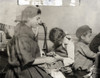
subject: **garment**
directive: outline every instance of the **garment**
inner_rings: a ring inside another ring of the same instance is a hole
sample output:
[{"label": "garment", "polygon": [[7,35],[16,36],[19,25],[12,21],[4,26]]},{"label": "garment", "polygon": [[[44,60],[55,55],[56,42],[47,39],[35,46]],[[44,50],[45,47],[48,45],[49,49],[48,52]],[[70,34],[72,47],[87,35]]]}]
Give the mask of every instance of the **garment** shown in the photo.
[{"label": "garment", "polygon": [[91,50],[96,53],[99,52],[98,48],[100,45],[100,33],[96,35],[91,42],[89,47],[90,47]]},{"label": "garment", "polygon": [[8,55],[8,61],[10,65],[9,69],[6,74],[5,78],[52,78],[41,68],[37,66],[39,65],[32,65],[34,61],[37,57],[40,57],[40,54],[39,47],[36,41],[35,42],[34,32],[33,34],[32,29],[27,26],[23,23],[19,23],[16,27],[14,37],[13,37],[11,42],[8,43],[9,52]]},{"label": "garment", "polygon": [[90,50],[88,45],[82,42],[78,42],[77,44],[76,42],[75,49],[75,58],[74,67],[77,71],[77,69],[81,68],[81,70],[88,70],[93,64],[93,59],[95,59],[96,55],[95,53],[94,53]]}]

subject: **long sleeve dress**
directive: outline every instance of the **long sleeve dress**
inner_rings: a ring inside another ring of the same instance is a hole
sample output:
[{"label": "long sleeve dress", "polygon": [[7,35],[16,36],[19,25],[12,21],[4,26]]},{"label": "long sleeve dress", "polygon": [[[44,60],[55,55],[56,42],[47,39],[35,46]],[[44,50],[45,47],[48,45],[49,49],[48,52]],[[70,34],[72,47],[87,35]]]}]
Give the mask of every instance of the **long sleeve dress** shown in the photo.
[{"label": "long sleeve dress", "polygon": [[23,23],[18,23],[20,24],[17,24],[15,31],[14,37],[12,39],[8,44],[8,50],[9,48],[8,55],[9,68],[6,74],[5,78],[50,78],[52,77],[48,75],[42,68],[38,67],[38,65],[31,65],[33,64],[35,59],[38,57],[40,57],[40,54],[39,47],[35,39],[34,32],[33,34],[32,29],[27,26]]}]

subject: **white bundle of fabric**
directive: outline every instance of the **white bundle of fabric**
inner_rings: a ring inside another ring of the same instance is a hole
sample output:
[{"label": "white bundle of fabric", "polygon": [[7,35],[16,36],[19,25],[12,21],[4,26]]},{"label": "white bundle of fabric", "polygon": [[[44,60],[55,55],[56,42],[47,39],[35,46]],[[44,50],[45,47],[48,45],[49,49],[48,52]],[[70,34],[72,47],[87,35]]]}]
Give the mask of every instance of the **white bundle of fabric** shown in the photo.
[{"label": "white bundle of fabric", "polygon": [[51,72],[51,76],[54,78],[66,78],[61,71],[57,71],[56,69],[53,70],[52,68]]}]

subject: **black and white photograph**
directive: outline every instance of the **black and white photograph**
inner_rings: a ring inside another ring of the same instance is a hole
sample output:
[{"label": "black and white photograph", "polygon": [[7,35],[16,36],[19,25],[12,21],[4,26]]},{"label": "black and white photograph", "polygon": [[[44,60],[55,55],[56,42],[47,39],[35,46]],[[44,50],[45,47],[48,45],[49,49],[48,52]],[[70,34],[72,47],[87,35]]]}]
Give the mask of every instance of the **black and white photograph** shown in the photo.
[{"label": "black and white photograph", "polygon": [[0,78],[100,78],[100,21],[99,23],[100,15],[100,0],[0,0]]}]

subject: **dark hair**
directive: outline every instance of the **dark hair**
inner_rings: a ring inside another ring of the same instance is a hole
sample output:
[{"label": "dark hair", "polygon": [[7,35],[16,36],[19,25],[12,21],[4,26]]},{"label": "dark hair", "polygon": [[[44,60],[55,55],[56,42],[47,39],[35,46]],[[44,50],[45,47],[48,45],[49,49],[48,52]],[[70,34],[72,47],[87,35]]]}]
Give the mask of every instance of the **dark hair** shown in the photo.
[{"label": "dark hair", "polygon": [[50,41],[51,41],[56,45],[60,45],[59,42],[64,38],[66,34],[65,33],[62,29],[58,28],[53,28],[50,30],[49,37]]},{"label": "dark hair", "polygon": [[76,30],[76,37],[79,38],[80,41],[81,37],[82,36],[86,36],[88,32],[92,33],[92,29],[87,25],[84,25],[80,27]]}]

